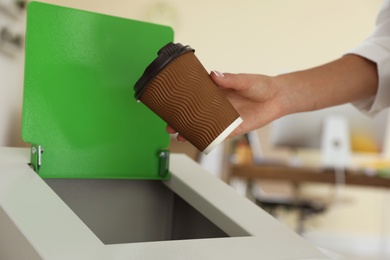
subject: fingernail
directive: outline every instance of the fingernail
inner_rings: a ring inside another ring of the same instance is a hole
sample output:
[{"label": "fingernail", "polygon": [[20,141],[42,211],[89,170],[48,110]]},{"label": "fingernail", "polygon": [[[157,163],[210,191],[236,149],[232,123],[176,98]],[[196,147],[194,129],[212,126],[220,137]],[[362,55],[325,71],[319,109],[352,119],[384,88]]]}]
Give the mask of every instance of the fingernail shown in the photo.
[{"label": "fingernail", "polygon": [[211,71],[218,77],[220,78],[224,78],[226,76],[224,74],[216,70]]}]

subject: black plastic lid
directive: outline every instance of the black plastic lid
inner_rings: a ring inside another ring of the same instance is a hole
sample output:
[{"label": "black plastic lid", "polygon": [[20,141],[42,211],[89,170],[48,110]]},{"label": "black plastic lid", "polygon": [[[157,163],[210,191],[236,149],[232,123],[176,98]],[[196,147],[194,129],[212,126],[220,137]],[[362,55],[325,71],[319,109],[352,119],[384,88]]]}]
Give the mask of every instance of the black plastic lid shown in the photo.
[{"label": "black plastic lid", "polygon": [[162,47],[158,52],[158,56],[145,70],[143,74],[133,87],[135,92],[134,97],[138,100],[140,96],[145,89],[149,84],[166,65],[170,62],[181,55],[189,51],[196,51],[188,45],[184,46],[179,43],[175,44],[171,42]]}]

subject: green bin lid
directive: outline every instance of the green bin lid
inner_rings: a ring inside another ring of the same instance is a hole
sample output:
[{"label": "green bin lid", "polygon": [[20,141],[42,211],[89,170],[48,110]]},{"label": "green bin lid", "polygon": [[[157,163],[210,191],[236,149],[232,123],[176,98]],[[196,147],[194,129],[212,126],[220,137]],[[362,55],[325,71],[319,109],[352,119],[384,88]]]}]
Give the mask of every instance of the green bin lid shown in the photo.
[{"label": "green bin lid", "polygon": [[173,31],[170,27],[48,4],[30,1],[27,8],[27,22],[22,125],[22,136],[24,141],[32,144],[32,166],[43,178],[82,178],[165,179],[169,177],[168,171],[162,172],[168,162],[167,154],[165,150],[169,145],[169,136],[165,131],[166,124],[144,105],[135,101],[133,87],[149,63],[154,60],[159,49],[166,44],[173,41]]}]

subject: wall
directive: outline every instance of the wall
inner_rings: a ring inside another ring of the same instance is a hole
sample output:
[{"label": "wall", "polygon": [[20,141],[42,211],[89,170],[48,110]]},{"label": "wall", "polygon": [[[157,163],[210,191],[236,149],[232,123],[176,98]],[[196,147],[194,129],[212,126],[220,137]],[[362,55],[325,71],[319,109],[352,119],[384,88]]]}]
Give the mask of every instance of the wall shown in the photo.
[{"label": "wall", "polygon": [[[20,136],[21,120],[21,110],[23,78],[23,73],[24,53],[23,48],[17,48],[0,39],[0,122],[0,146],[21,146],[25,145],[22,141]],[[0,30],[6,28],[14,35],[23,35],[25,28],[25,21],[24,12],[17,12],[9,2],[12,1],[0,1]],[[3,7],[10,11],[4,11],[2,7]]]}]

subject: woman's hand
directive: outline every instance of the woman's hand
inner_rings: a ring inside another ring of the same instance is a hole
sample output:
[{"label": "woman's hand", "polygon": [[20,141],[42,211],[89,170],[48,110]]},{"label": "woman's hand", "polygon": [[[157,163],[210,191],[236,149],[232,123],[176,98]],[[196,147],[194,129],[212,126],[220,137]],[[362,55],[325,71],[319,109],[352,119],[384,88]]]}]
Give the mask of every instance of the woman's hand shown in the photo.
[{"label": "woman's hand", "polygon": [[[230,136],[240,135],[259,128],[280,117],[283,113],[283,104],[279,103],[278,94],[279,92],[277,87],[271,84],[271,77],[256,74],[231,74],[229,73],[223,74],[217,71],[213,71],[210,75],[212,79],[220,88],[225,94],[240,115],[243,120],[243,122]],[[166,131],[171,134],[177,133],[177,131],[168,125]],[[185,141],[185,138],[178,133],[177,141]]]},{"label": "woman's hand", "polygon": [[235,129],[231,136],[240,135],[264,126],[267,124],[283,115],[285,105],[283,104],[278,86],[274,85],[271,77],[258,74],[235,74],[227,73],[223,74],[217,71],[213,71],[210,75],[213,80],[226,95],[229,100],[243,119],[243,123],[239,127]]},{"label": "woman's hand", "polygon": [[[315,67],[310,69],[283,74],[274,77],[257,74],[235,74],[227,73],[223,74],[215,70],[209,75],[225,94],[242,118],[243,122],[230,136],[240,135],[264,126],[272,121],[285,115],[299,112],[316,110],[332,106],[375,97],[378,86],[378,75],[376,63],[356,55],[348,54],[338,59],[323,65]],[[176,133],[176,131],[167,125],[167,132],[172,133]],[[186,140],[179,134],[177,138],[180,142]]]}]

